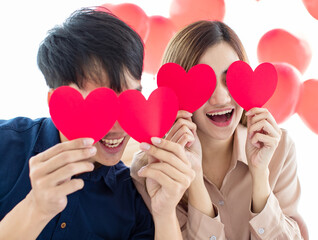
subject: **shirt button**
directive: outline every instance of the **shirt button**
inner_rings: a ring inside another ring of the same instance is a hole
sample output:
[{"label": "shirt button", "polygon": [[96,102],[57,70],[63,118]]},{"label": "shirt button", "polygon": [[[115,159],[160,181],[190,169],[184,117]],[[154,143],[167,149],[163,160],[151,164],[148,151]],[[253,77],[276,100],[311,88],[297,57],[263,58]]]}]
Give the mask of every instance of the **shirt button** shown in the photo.
[{"label": "shirt button", "polygon": [[259,234],[264,234],[265,231],[264,228],[259,228],[258,231]]},{"label": "shirt button", "polygon": [[66,223],[64,221],[61,225],[61,227],[63,230],[66,226]]},{"label": "shirt button", "polygon": [[217,203],[221,206],[225,205],[224,204],[224,201],[222,200],[221,200]]},{"label": "shirt button", "polygon": [[216,236],[211,236],[209,240],[216,240]]}]

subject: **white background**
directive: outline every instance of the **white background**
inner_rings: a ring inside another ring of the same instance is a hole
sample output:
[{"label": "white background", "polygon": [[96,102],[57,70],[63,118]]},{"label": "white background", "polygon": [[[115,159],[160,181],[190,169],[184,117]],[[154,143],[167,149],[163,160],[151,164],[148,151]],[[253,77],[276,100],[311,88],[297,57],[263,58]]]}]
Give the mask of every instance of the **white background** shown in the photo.
[{"label": "white background", "polygon": [[[169,16],[169,9],[171,0],[152,1],[148,0],[120,0],[116,1],[98,0],[68,0],[42,1],[32,0],[28,1],[17,0],[15,1],[2,1],[1,5],[0,22],[0,119],[7,119],[19,116],[34,118],[49,116],[46,99],[48,89],[42,76],[36,65],[36,57],[38,46],[45,36],[47,31],[56,25],[62,23],[76,8],[100,5],[106,3],[121,3],[128,2],[136,4],[142,8],[148,16],[155,15]],[[313,53],[313,57],[310,66],[302,77],[302,81],[312,78],[318,79],[318,38],[317,33],[318,21],[309,15],[301,0],[225,0],[226,10],[224,22],[234,29],[241,39],[247,51],[252,69],[258,65],[256,53],[257,44],[262,35],[273,28],[282,28],[309,42]],[[306,221],[309,229],[311,239],[318,239],[318,230],[314,218],[318,213],[318,200],[317,193],[318,175],[317,171],[318,165],[318,136],[308,129],[296,114],[280,126],[288,130],[296,144],[298,163],[298,173],[302,188],[302,195],[298,209]],[[144,74],[142,81],[146,94],[154,88],[155,84],[151,75]]]}]

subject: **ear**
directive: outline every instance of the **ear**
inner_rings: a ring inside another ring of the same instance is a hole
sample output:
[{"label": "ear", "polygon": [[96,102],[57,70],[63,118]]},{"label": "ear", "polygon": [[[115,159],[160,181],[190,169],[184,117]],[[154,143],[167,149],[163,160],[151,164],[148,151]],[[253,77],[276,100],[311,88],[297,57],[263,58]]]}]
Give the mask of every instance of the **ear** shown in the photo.
[{"label": "ear", "polygon": [[47,103],[49,106],[50,99],[54,91],[53,87],[52,89],[51,87],[48,92],[47,99]]}]

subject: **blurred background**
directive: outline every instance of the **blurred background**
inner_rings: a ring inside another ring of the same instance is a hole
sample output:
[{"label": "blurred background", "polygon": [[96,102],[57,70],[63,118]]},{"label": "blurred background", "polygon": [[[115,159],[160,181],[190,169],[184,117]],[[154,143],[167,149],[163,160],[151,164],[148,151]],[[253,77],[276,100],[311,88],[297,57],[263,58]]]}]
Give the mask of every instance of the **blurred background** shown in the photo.
[{"label": "blurred background", "polygon": [[[75,0],[61,1],[33,0],[27,1],[18,0],[14,1],[5,1],[1,3],[0,26],[1,33],[0,44],[0,119],[8,119],[19,116],[24,116],[32,118],[48,117],[49,113],[47,105],[47,87],[43,77],[36,65],[36,58],[38,47],[49,29],[62,22],[75,10],[82,7],[105,5],[124,15],[131,18],[136,28],[145,41],[146,51],[146,58],[142,82],[144,95],[148,96],[152,90],[156,88],[155,74],[159,67],[161,51],[172,34],[188,21],[197,20],[196,8],[203,18],[222,20],[236,32],[242,41],[250,61],[250,65],[254,70],[262,61],[269,61],[273,62],[278,71],[279,83],[272,99],[266,104],[282,128],[286,128],[296,144],[299,177],[302,188],[302,195],[299,205],[299,209],[309,228],[310,239],[318,239],[318,230],[314,219],[318,212],[318,195],[314,190],[318,180],[318,79],[318,54],[318,0],[187,0],[162,0],[158,1],[140,0]],[[134,4],[132,12],[126,10],[117,6],[124,3],[130,3]],[[132,142],[129,151],[134,151],[138,146]]]}]

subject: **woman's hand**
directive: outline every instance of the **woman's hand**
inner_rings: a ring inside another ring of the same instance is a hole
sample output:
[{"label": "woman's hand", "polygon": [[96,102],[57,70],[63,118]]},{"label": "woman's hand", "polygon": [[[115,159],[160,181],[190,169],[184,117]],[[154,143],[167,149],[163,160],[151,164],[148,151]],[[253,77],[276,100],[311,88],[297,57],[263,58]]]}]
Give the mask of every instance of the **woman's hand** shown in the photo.
[{"label": "woman's hand", "polygon": [[275,120],[268,110],[263,108],[253,108],[246,113],[247,119],[247,128],[248,128],[246,144],[246,152],[249,168],[252,178],[252,211],[256,213],[261,212],[264,208],[271,191],[269,180],[269,171],[268,166],[277,147],[282,133]]},{"label": "woman's hand", "polygon": [[155,137],[151,139],[153,144],[141,143],[140,147],[148,156],[148,165],[142,168],[138,171],[138,175],[146,178],[146,187],[151,200],[152,212],[154,216],[171,216],[171,214],[175,214],[176,207],[188,187],[189,187],[195,176],[195,172],[191,169],[191,164],[188,160],[184,147],[191,139],[190,135],[182,135],[177,144],[173,142],[164,139],[156,138]]},{"label": "woman's hand", "polygon": [[180,110],[177,115],[176,121],[173,126],[170,130],[165,139],[174,142],[178,143],[181,141],[183,136],[188,135],[190,140],[184,145],[186,151],[187,157],[191,164],[192,168],[195,172],[197,176],[203,176],[202,165],[202,151],[200,141],[197,135],[196,131],[197,127],[195,123],[193,123],[191,118],[192,114],[189,112],[182,110]]},{"label": "woman's hand", "polygon": [[281,138],[282,133],[275,120],[271,114],[267,109],[263,108],[253,108],[246,113],[247,119],[247,126],[248,132],[246,146],[246,153],[250,171],[253,176],[260,172],[268,172],[268,166]]}]

